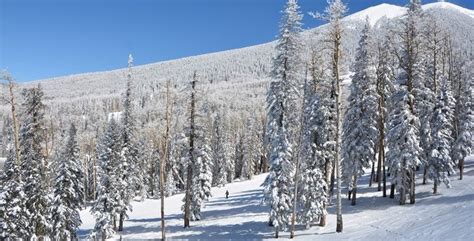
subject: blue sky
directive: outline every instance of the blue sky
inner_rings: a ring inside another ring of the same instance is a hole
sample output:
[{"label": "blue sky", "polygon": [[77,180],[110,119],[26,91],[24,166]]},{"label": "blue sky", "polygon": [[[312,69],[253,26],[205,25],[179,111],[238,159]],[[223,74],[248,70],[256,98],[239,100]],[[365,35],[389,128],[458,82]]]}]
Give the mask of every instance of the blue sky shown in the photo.
[{"label": "blue sky", "polygon": [[[274,40],[277,34],[280,12],[286,0],[97,0],[0,0],[0,69],[8,68],[18,81],[27,81],[79,73],[116,69],[126,66],[128,53],[133,53],[136,65],[206,53],[254,45]],[[349,7],[351,13],[385,2],[404,6],[408,0],[345,0]],[[310,11],[323,11],[327,0],[299,0],[303,13]],[[472,9],[474,8],[474,0],[450,0],[455,4]],[[305,14],[304,27],[310,28],[321,24]],[[422,3],[434,2],[426,0]]]}]

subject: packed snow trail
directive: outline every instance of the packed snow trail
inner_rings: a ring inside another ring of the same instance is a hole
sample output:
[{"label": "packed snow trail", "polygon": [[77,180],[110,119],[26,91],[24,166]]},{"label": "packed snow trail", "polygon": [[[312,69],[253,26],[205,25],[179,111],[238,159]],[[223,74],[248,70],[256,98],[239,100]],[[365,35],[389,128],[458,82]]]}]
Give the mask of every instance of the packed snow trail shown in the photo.
[{"label": "packed snow trail", "polygon": [[[407,204],[403,206],[398,205],[398,195],[393,199],[381,197],[381,192],[377,192],[377,183],[372,187],[368,187],[368,177],[366,174],[361,181],[356,206],[352,206],[344,194],[343,207],[344,231],[340,234],[335,234],[335,221],[334,208],[330,206],[327,226],[322,228],[315,226],[308,230],[304,230],[299,226],[296,235],[296,240],[313,240],[317,239],[326,240],[380,240],[384,239],[395,240],[468,240],[474,231],[474,169],[474,158],[472,155],[466,162],[464,180],[458,180],[459,174],[451,176],[452,188],[448,190],[443,184],[439,188],[439,194],[432,195],[432,182],[421,186],[421,170],[418,174],[415,205]],[[261,203],[263,197],[261,185],[267,175],[256,175],[252,180],[232,183],[220,188],[212,188],[213,196],[206,204],[202,211],[202,220],[191,222],[191,228],[183,230],[183,222],[181,209],[183,194],[173,196],[165,199],[166,223],[167,237],[171,240],[183,239],[192,240],[252,240],[273,239],[273,228],[268,226],[268,207]],[[124,230],[115,238],[132,239],[159,239],[161,236],[159,212],[160,208],[160,200],[148,200],[133,203],[133,211],[124,225]],[[94,220],[88,210],[82,210],[81,215],[83,222],[79,235],[85,239],[94,225]],[[280,239],[286,240],[289,236],[289,232],[281,232]],[[230,192],[229,199],[224,198],[226,190]]]}]

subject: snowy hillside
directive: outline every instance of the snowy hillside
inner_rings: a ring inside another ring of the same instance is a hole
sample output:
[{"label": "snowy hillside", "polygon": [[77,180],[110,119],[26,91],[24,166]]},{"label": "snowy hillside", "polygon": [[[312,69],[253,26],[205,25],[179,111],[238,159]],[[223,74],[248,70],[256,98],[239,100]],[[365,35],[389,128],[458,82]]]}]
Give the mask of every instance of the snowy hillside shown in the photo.
[{"label": "snowy hillside", "polygon": [[474,18],[474,10],[467,9],[459,6],[452,3],[446,2],[434,2],[436,3],[425,4],[423,7],[423,9],[427,10],[432,9],[446,9],[459,12],[463,14],[467,15],[473,18]]},{"label": "snowy hillside", "polygon": [[[315,238],[327,240],[380,240],[389,236],[394,240],[470,240],[471,235],[474,231],[474,217],[472,213],[474,209],[474,187],[469,184],[474,182],[474,155],[466,161],[464,181],[457,180],[457,176],[452,178],[452,189],[447,189],[443,184],[439,194],[433,196],[431,183],[422,186],[419,179],[417,190],[417,204],[400,206],[397,199],[381,198],[381,192],[376,192],[376,187],[368,187],[368,175],[364,176],[361,184],[359,201],[356,206],[351,206],[350,201],[344,200],[343,205],[344,231],[341,235],[335,233],[335,219],[333,206],[329,210],[328,223],[326,227],[313,227],[308,230],[301,230],[296,233],[297,240],[315,240]],[[176,195],[165,199],[167,231],[167,235],[170,239],[203,240],[251,240],[272,239],[274,230],[267,225],[268,217],[268,207],[261,204],[263,195],[261,185],[267,174],[262,174],[249,181],[237,182],[229,184],[222,188],[212,188],[213,197],[207,202],[203,212],[203,220],[191,223],[191,229],[182,229],[183,222],[181,209],[183,194]],[[125,222],[125,229],[120,235],[125,239],[147,239],[160,238],[161,233],[159,213],[160,205],[160,200],[147,200],[133,203],[134,210],[131,214],[129,220]],[[81,215],[83,222],[79,233],[81,237],[85,238],[94,225],[95,221],[88,210],[82,210]],[[225,190],[230,192],[230,199],[225,199]],[[282,238],[288,237],[288,233],[283,233]]]},{"label": "snowy hillside", "polygon": [[381,18],[385,17],[389,19],[393,19],[394,18],[399,17],[406,13],[406,8],[404,7],[394,5],[390,4],[379,4],[381,5],[374,6],[348,16],[345,19],[345,21],[365,21],[366,17],[368,17],[371,24],[373,27]]}]

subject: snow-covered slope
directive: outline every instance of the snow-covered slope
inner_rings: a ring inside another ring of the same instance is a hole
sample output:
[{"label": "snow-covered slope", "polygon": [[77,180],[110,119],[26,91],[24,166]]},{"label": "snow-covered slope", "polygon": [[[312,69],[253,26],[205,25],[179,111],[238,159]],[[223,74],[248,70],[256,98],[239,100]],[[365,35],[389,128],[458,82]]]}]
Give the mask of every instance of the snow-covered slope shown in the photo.
[{"label": "snow-covered slope", "polygon": [[[391,19],[399,17],[405,14],[408,8],[405,7],[383,3],[384,4],[377,5],[347,16],[344,20],[347,21],[364,21],[368,17],[371,24],[373,27],[380,19],[385,18]],[[474,11],[469,9],[464,8],[454,4],[447,2],[436,2],[432,3],[423,5],[423,10],[441,9],[445,9],[455,11],[469,16],[474,18]]]},{"label": "snow-covered slope", "polygon": [[467,9],[454,4],[449,2],[434,2],[436,3],[431,3],[423,5],[423,9],[427,10],[432,9],[447,9],[459,12],[474,18],[474,10]]},{"label": "snow-covered slope", "polygon": [[381,18],[385,17],[389,19],[393,19],[394,18],[399,17],[406,13],[406,8],[390,4],[379,4],[381,5],[373,6],[361,11],[350,15],[345,18],[345,21],[364,21],[368,17],[370,22],[372,26],[376,24]]},{"label": "snow-covered slope", "polygon": [[[327,227],[321,227],[315,226],[308,230],[303,230],[299,226],[296,234],[297,240],[382,240],[388,237],[392,240],[470,240],[471,236],[474,231],[474,186],[470,185],[474,182],[474,155],[466,161],[464,180],[457,180],[458,176],[452,176],[452,189],[441,186],[438,195],[432,195],[432,184],[420,185],[421,171],[419,174],[417,190],[417,201],[415,205],[400,206],[397,199],[383,198],[381,192],[377,192],[375,187],[367,187],[368,176],[363,177],[357,206],[351,206],[348,200],[344,198],[343,207],[344,233],[335,234],[335,222],[334,207],[330,207]],[[260,240],[273,238],[273,228],[268,226],[268,207],[262,204],[262,189],[261,185],[265,178],[265,174],[254,177],[251,181],[238,182],[230,184],[225,187],[212,189],[213,197],[207,202],[203,212],[203,220],[190,223],[192,228],[182,229],[183,222],[181,208],[183,195],[179,194],[165,199],[167,231],[167,237],[174,239],[197,240]],[[147,200],[133,203],[134,210],[125,224],[124,231],[116,236],[117,240],[121,236],[125,239],[155,239],[160,238],[160,200]],[[83,222],[80,232],[80,237],[86,237],[88,233],[94,226],[94,220],[87,209],[81,212]],[[230,199],[225,199],[225,190],[230,192]],[[281,233],[282,238],[288,237],[288,233]]]}]

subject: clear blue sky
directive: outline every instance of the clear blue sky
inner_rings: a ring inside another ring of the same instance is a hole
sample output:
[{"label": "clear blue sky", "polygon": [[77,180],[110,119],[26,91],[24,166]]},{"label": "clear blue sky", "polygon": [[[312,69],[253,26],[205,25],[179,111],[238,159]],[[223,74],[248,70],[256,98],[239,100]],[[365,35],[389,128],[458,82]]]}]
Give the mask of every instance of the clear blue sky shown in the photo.
[{"label": "clear blue sky", "polygon": [[[274,40],[277,34],[281,8],[286,0],[107,0],[0,0],[0,69],[7,68],[20,82],[78,73],[116,69],[126,66],[128,53],[133,53],[137,65],[206,53],[254,45]],[[327,0],[299,0],[305,15],[304,26],[310,28],[320,24],[305,13],[312,11],[323,11]],[[349,7],[351,13],[383,2],[404,5],[409,0],[345,0]],[[452,0],[449,1],[473,10],[474,0]],[[424,3],[433,2],[425,0]]]}]

